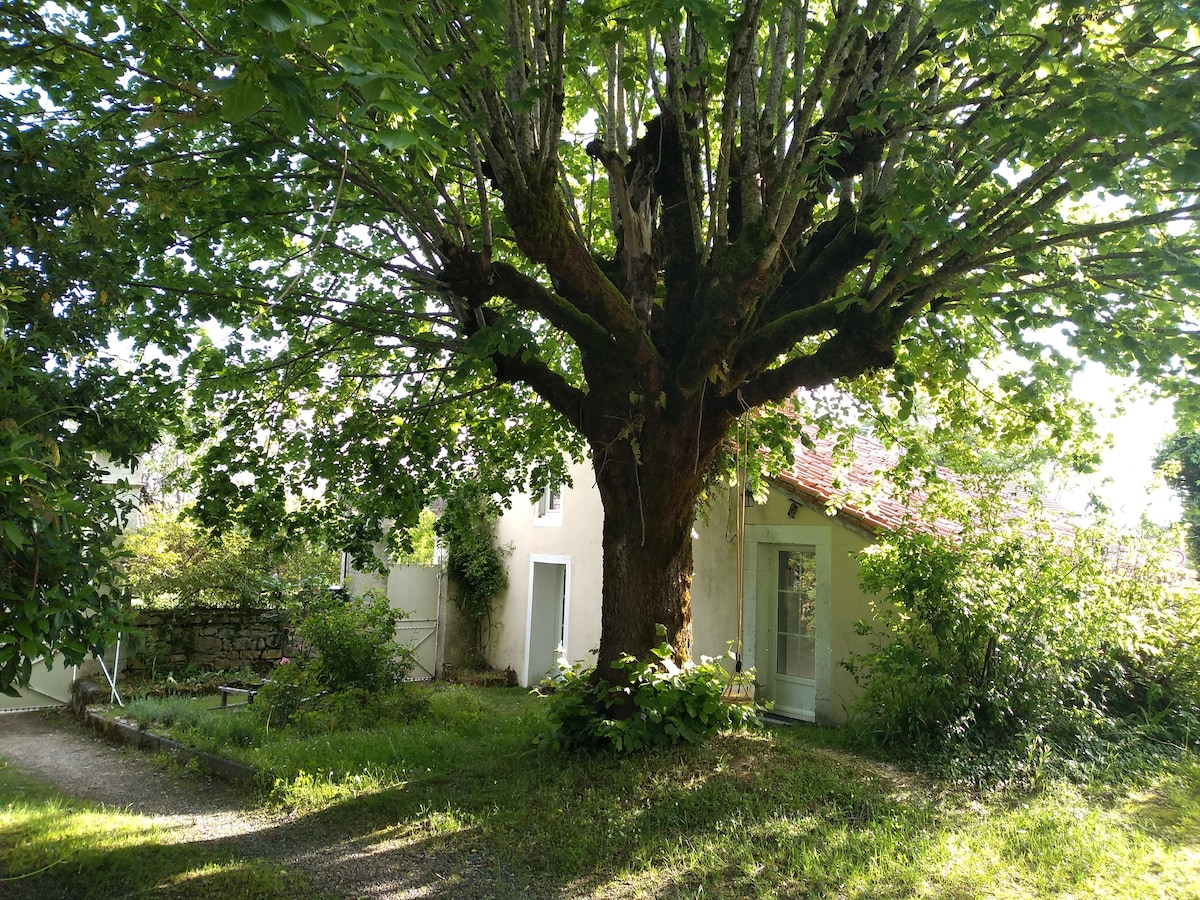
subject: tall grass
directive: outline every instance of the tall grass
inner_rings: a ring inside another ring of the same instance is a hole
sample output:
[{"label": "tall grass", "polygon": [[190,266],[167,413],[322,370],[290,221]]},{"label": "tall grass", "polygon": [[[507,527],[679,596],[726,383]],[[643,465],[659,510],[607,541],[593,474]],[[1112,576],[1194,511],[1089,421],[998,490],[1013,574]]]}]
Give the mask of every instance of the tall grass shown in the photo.
[{"label": "tall grass", "polygon": [[255,745],[260,742],[264,727],[256,715],[248,714],[244,704],[230,708],[216,708],[212,697],[192,698],[179,695],[162,697],[147,697],[134,700],[121,712],[141,729],[172,731],[180,739],[199,749],[219,753],[227,753],[230,748]]}]

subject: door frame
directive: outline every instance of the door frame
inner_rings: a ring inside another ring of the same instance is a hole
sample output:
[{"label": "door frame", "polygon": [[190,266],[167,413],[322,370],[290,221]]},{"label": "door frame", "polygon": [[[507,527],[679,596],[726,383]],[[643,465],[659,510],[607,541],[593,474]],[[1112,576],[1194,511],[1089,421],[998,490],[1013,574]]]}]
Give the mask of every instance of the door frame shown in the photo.
[{"label": "door frame", "polygon": [[563,656],[570,660],[568,653],[571,573],[572,559],[570,555],[530,554],[523,671],[523,685],[531,686],[532,645],[535,596],[535,574],[537,565],[542,564],[559,565],[563,567],[562,619],[561,625]]},{"label": "door frame", "polygon": [[767,639],[775,598],[769,590],[766,597],[760,595],[759,559],[761,550],[805,547],[814,549],[816,566],[815,649],[814,669],[815,697],[813,710],[782,712],[786,716],[823,722],[832,716],[831,679],[832,675],[831,623],[832,593],[832,527],[825,526],[781,524],[765,525],[747,524],[745,538],[745,559],[743,583],[743,657],[746,665],[755,667],[757,683],[764,688],[765,699],[772,699],[772,693],[774,652]]}]

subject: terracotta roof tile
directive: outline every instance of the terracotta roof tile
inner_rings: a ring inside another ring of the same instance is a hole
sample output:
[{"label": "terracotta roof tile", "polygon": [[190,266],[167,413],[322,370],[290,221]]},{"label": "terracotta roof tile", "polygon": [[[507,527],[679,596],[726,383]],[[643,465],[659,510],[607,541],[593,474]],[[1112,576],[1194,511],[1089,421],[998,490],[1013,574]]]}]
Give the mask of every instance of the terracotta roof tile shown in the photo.
[{"label": "terracotta roof tile", "polygon": [[[811,449],[798,443],[792,468],[775,476],[772,480],[791,494],[830,515],[874,534],[882,530],[895,531],[904,526],[945,537],[953,537],[961,533],[961,524],[944,518],[927,521],[919,513],[928,494],[918,486],[901,497],[886,476],[896,465],[899,455],[872,438],[857,435],[851,439],[851,453],[835,454],[833,439],[817,440]],[[1048,524],[1060,540],[1067,546],[1077,537],[1077,519],[1063,505],[1051,503],[1045,506]],[[1025,519],[1029,513],[1023,501],[1030,499],[1029,491],[1008,484],[1001,492],[1010,499],[1009,513],[1014,520]],[[1181,550],[1172,557],[1169,569],[1177,579],[1192,581],[1197,577],[1188,564],[1185,553]],[[965,494],[969,493],[952,470],[938,467],[937,472],[942,479],[957,486]],[[1124,551],[1114,546],[1109,554],[1114,565],[1119,565]]]},{"label": "terracotta roof tile", "polygon": [[[894,531],[905,525],[944,536],[954,536],[961,529],[957,523],[941,518],[928,522],[919,517],[919,511],[926,493],[916,487],[906,496],[897,496],[895,489],[885,477],[898,461],[898,454],[870,437],[854,436],[851,443],[851,452],[843,457],[834,452],[835,441],[829,438],[818,440],[811,449],[798,444],[792,469],[774,476],[776,483],[807,501],[824,509],[830,514],[873,533],[881,529]],[[948,470],[938,469],[949,481],[954,479]]]}]

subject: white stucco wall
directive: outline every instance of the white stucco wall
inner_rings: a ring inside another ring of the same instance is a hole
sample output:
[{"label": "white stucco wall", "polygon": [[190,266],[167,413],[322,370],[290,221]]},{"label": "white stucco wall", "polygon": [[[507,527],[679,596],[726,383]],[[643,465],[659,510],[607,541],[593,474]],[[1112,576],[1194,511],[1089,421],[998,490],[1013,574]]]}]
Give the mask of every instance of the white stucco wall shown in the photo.
[{"label": "white stucco wall", "polygon": [[[588,465],[573,468],[573,486],[563,489],[561,525],[538,525],[535,498],[517,496],[498,524],[498,541],[513,548],[508,560],[509,587],[496,603],[497,626],[488,645],[489,662],[498,668],[512,667],[523,684],[538,679],[528,677],[527,643],[530,632],[532,560],[563,561],[569,573],[566,650],[571,662],[593,662],[600,630],[602,508]],[[869,534],[801,503],[789,517],[792,496],[776,488],[765,502],[746,509],[747,560],[756,558],[755,542],[808,544],[818,536],[828,562],[828,650],[818,692],[816,719],[831,723],[844,723],[846,707],[858,691],[851,676],[839,663],[849,655],[866,649],[865,640],[854,634],[854,623],[871,616],[870,598],[860,589],[855,554],[870,542]],[[737,607],[735,511],[728,498],[720,499],[695,526],[693,597],[693,655],[723,656],[736,636]],[[751,562],[743,586],[743,655],[749,665],[770,657],[761,644],[759,601]]]},{"label": "white stucco wall", "polygon": [[562,502],[558,524],[539,523],[537,499],[527,495],[516,497],[497,525],[497,542],[504,547],[512,547],[512,552],[507,558],[509,581],[507,590],[496,604],[495,628],[488,643],[488,659],[497,668],[511,667],[526,684],[526,646],[530,625],[531,579],[532,561],[563,561],[569,571],[566,648],[571,662],[593,662],[600,635],[600,592],[602,565],[600,552],[603,517],[599,496],[589,465],[572,467],[572,485],[561,488]]}]

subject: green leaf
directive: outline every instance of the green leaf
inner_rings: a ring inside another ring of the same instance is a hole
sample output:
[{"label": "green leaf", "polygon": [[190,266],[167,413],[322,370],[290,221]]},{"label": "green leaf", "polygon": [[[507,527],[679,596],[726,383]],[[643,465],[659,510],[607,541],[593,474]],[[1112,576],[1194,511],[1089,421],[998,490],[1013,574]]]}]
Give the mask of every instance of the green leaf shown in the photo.
[{"label": "green leaf", "polygon": [[263,108],[267,98],[265,90],[259,85],[252,82],[247,78],[238,78],[234,83],[223,95],[223,109],[228,120],[233,123],[239,123],[249,118]]},{"label": "green leaf", "polygon": [[322,26],[328,23],[330,18],[314,10],[309,6],[296,0],[285,0],[294,20],[304,27]]},{"label": "green leaf", "polygon": [[415,132],[407,129],[391,128],[380,130],[377,136],[379,140],[388,150],[393,151],[403,150],[417,143],[419,138]]},{"label": "green leaf", "polygon": [[286,31],[291,28],[293,23],[292,14],[289,5],[279,0],[262,0],[249,6],[247,13],[252,21],[264,29],[271,32],[279,32]]},{"label": "green leaf", "polygon": [[5,537],[12,547],[18,549],[22,548],[29,543],[27,535],[11,521],[4,521],[3,526]]}]

